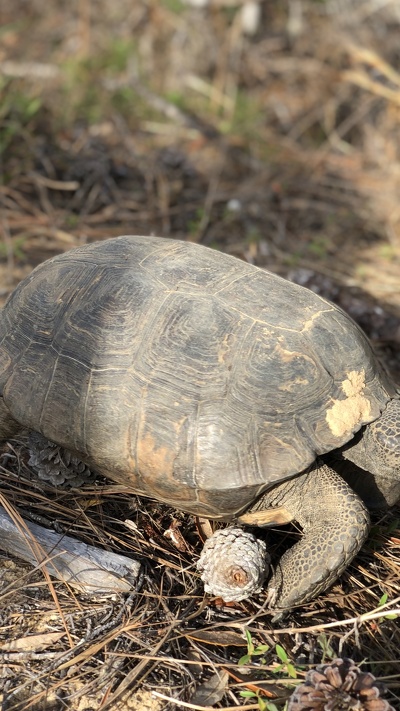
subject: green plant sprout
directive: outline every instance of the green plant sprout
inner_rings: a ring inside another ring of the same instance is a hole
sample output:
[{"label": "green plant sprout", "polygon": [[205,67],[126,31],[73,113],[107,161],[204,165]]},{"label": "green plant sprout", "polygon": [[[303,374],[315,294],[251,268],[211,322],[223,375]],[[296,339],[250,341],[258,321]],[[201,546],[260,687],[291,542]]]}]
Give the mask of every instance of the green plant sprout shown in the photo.
[{"label": "green plant sprout", "polygon": [[[399,616],[395,613],[390,613],[390,612],[382,616],[382,618],[379,618],[379,622],[381,622],[385,619],[391,620],[395,619]],[[388,600],[388,594],[384,593],[381,597],[379,601],[377,606],[378,608],[384,605],[385,605]]]},{"label": "green plant sprout", "polygon": [[297,679],[297,672],[295,666],[290,661],[286,652],[283,647],[277,644],[275,648],[276,653],[281,662],[282,663],[273,669],[273,673],[278,673],[283,670],[290,678]]},{"label": "green plant sprout", "polygon": [[256,699],[259,707],[259,711],[279,711],[278,707],[272,702],[267,700],[261,696],[260,692],[256,692],[248,690],[240,691],[240,696],[244,698],[252,698]]},{"label": "green plant sprout", "polygon": [[[251,634],[249,630],[245,629],[245,633],[247,642],[247,653],[240,658],[238,662],[239,666],[247,664],[251,662],[254,656],[264,656],[269,650],[269,646],[265,644],[257,645],[255,648],[252,638]],[[261,659],[261,663],[265,663],[265,660]]]},{"label": "green plant sprout", "polygon": [[322,650],[322,663],[327,659],[333,659],[337,656],[335,652],[331,646],[329,641],[325,633],[322,633],[317,637],[317,641]]}]

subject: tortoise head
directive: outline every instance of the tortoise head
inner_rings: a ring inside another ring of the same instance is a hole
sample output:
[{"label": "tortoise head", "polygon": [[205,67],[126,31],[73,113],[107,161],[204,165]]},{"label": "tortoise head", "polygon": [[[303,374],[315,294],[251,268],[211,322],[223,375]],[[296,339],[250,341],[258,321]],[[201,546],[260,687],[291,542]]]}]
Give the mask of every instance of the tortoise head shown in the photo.
[{"label": "tortoise head", "polygon": [[373,475],[376,485],[384,496],[386,503],[390,506],[396,503],[400,496],[400,399],[391,399],[379,418],[365,427],[360,438],[356,438],[354,444],[349,446],[343,453],[344,457]]}]

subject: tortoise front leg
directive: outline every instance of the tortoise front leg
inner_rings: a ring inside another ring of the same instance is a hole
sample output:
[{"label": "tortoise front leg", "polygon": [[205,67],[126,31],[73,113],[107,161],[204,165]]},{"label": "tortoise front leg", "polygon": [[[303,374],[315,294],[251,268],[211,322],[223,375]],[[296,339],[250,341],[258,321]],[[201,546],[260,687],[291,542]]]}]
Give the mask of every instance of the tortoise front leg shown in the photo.
[{"label": "tortoise front leg", "polygon": [[0,442],[5,441],[12,437],[16,435],[21,428],[20,424],[13,419],[9,411],[6,406],[2,397],[0,397]]},{"label": "tortoise front leg", "polygon": [[353,491],[340,475],[322,462],[318,462],[313,468],[305,473],[279,485],[262,497],[257,506],[268,507],[283,506],[302,527],[303,533],[302,539],[283,555],[268,586],[271,607],[286,608],[307,602],[329,587],[343,571],[360,549],[368,534],[370,521],[368,512],[362,501]]}]

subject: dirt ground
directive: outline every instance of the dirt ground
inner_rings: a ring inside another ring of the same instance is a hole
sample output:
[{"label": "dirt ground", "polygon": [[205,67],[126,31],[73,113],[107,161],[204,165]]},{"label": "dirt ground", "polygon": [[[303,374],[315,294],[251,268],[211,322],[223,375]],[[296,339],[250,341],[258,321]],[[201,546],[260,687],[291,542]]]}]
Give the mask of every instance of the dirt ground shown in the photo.
[{"label": "dirt ground", "polygon": [[[270,270],[312,289],[340,305],[362,326],[393,379],[400,384],[400,100],[399,3],[370,0],[261,2],[154,0],[83,0],[79,2],[2,0],[0,11],[0,295],[2,304],[18,282],[43,260],[88,242],[124,234],[155,234],[198,242]],[[294,684],[302,680],[309,666],[345,654],[385,681],[392,708],[400,708],[399,625],[396,615],[400,600],[400,507],[374,515],[372,532],[360,555],[327,593],[290,614],[279,628],[272,623],[264,594],[248,602],[227,605],[205,598],[194,566],[201,547],[198,522],[191,517],[133,496],[102,481],[76,489],[58,489],[36,479],[29,466],[25,441],[12,441],[0,455],[0,494],[26,518],[103,548],[142,559],[146,578],[137,595],[92,599],[58,582],[49,583],[40,571],[0,554],[0,691],[2,711],[37,711],[121,709],[217,708],[282,709]],[[268,544],[275,559],[299,534],[293,526],[271,533]],[[239,659],[250,650],[246,629],[259,651],[239,666]],[[182,537],[164,535],[178,529]]]}]

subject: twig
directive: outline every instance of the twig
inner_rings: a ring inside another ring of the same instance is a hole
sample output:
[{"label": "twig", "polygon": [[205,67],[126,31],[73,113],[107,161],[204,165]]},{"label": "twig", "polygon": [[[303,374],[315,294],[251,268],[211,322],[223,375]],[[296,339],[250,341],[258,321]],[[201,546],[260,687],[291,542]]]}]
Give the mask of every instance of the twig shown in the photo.
[{"label": "twig", "polygon": [[45,79],[57,78],[60,74],[60,69],[55,65],[46,63],[32,62],[18,62],[10,60],[6,60],[0,63],[0,73],[10,77],[19,78],[31,77]]},{"label": "twig", "polygon": [[[215,711],[215,707],[206,706],[201,706],[182,701],[155,691],[151,693],[155,697],[162,699],[179,706],[197,711]],[[249,709],[258,709],[260,708],[258,703],[241,706],[234,706],[224,707],[225,711],[246,711]]]}]

